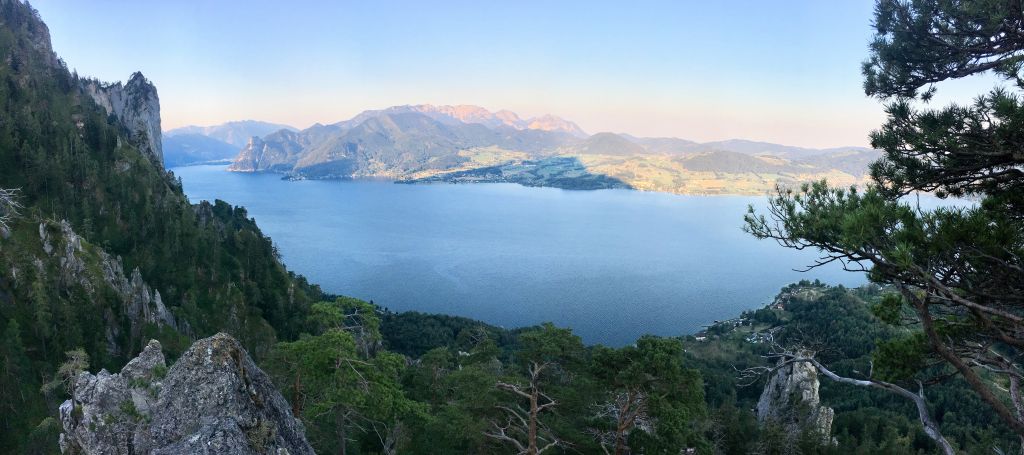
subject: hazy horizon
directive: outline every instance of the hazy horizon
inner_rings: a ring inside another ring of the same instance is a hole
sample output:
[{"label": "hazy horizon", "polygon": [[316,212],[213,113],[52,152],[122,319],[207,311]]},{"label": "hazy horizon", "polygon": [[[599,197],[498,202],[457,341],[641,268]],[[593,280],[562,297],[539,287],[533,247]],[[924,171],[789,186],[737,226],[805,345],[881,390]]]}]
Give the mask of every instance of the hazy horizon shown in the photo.
[{"label": "hazy horizon", "polygon": [[[829,2],[795,1],[780,5],[746,2],[723,4],[645,2],[631,5],[587,2],[492,4],[453,2],[442,8],[418,3],[388,2],[375,4],[258,2],[171,2],[158,4],[109,1],[36,0],[33,4],[51,28],[55,51],[82,75],[109,81],[125,80],[133,71],[141,71],[159,88],[164,130],[190,125],[213,125],[247,118],[305,128],[315,123],[333,124],[367,110],[407,104],[474,104],[492,111],[508,109],[524,117],[552,114],[574,122],[589,133],[608,131],[650,137],[677,137],[701,142],[742,139],[816,148],[868,145],[868,134],[885,119],[881,102],[863,96],[860,71],[871,35],[872,2]],[[963,102],[993,86],[993,77],[943,84],[934,105],[952,100]]]}]

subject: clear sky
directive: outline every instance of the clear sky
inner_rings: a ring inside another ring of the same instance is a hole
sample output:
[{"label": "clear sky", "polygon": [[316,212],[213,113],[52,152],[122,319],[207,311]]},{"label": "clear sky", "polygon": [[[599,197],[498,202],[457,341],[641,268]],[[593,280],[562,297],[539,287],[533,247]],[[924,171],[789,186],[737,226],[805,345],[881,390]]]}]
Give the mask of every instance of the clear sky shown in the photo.
[{"label": "clear sky", "polygon": [[[698,1],[387,1],[248,1],[36,0],[32,2],[50,27],[56,52],[78,73],[110,81],[123,80],[138,69],[158,86],[164,129],[190,124],[209,125],[231,120],[256,119],[304,127],[348,119],[360,111],[402,104],[477,104],[492,110],[509,109],[525,117],[550,113],[575,121],[588,132],[610,131],[645,136],[673,136],[701,141],[740,138],[814,147],[868,144],[867,134],[884,120],[881,104],[861,92],[860,64],[867,55],[873,1],[866,0]],[[938,93],[964,102],[992,85],[990,81],[969,81]]]}]

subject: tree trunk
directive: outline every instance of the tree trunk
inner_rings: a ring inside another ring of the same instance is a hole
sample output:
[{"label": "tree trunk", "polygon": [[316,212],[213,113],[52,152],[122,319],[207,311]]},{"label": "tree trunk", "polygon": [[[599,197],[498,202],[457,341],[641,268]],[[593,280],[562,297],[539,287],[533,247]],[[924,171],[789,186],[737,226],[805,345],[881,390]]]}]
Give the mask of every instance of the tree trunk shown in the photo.
[{"label": "tree trunk", "polygon": [[[1009,375],[1010,383],[1010,397],[1015,409],[1017,418],[1024,421],[1024,396],[1022,396],[1020,380],[1016,375]],[[1020,449],[1020,453],[1024,455],[1024,435],[1019,436],[1021,445]]]},{"label": "tree trunk", "polygon": [[296,368],[296,373],[293,386],[292,403],[292,411],[294,417],[299,418],[302,411],[300,404],[301,392],[302,388],[301,379],[301,375]]},{"label": "tree trunk", "polygon": [[626,455],[626,447],[625,434],[622,428],[620,427],[616,429],[615,444],[615,455]]},{"label": "tree trunk", "polygon": [[339,437],[339,444],[338,455],[346,455],[347,438],[346,431],[345,418],[343,412],[339,411],[336,415],[336,432]]},{"label": "tree trunk", "polygon": [[528,425],[528,440],[527,455],[538,455],[537,434],[538,402],[538,391],[535,382],[531,380],[530,411]]},{"label": "tree trunk", "polygon": [[626,447],[625,434],[627,427],[627,416],[629,412],[632,399],[632,391],[629,391],[625,400],[625,401],[618,406],[618,413],[616,421],[615,446],[615,455],[624,455],[626,452]]},{"label": "tree trunk", "polygon": [[980,397],[984,401],[990,405],[999,417],[1011,427],[1019,436],[1024,437],[1024,421],[1013,415],[1003,402],[994,394],[976,372],[969,366],[952,350],[947,346],[935,329],[933,320],[926,302],[914,296],[907,290],[903,289],[903,294],[909,301],[914,302],[914,308],[921,323],[922,329],[928,339],[929,343],[938,355],[952,365],[962,376],[967,383]]}]

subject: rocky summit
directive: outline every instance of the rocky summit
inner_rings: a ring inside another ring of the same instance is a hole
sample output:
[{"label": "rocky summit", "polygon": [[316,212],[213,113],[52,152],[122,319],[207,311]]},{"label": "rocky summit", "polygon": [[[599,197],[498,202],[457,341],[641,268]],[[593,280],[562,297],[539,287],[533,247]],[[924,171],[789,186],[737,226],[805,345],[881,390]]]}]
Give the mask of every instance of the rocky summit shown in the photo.
[{"label": "rocky summit", "polygon": [[106,84],[93,80],[84,81],[83,88],[99,106],[103,107],[107,114],[116,117],[128,130],[130,140],[159,167],[163,168],[163,157],[159,98],[155,86],[137,71],[132,75],[127,83]]},{"label": "rocky summit", "polygon": [[84,371],[75,380],[71,398],[60,406],[61,427],[60,448],[64,454],[263,454],[314,454],[306,439],[304,425],[292,415],[289,405],[272,384],[268,376],[259,369],[237,340],[226,334],[220,333],[196,342],[168,370],[159,342],[153,340],[117,374],[102,370],[95,375]]},{"label": "rocky summit", "polygon": [[[808,429],[821,435],[826,442],[830,440],[831,429],[834,416],[834,410],[821,404],[819,393],[820,384],[816,367],[809,362],[793,362],[781,361],[766,384],[756,408],[758,420],[762,422],[773,421],[785,425],[789,431],[796,432],[802,429]],[[810,357],[811,353],[801,352],[798,357]]]}]

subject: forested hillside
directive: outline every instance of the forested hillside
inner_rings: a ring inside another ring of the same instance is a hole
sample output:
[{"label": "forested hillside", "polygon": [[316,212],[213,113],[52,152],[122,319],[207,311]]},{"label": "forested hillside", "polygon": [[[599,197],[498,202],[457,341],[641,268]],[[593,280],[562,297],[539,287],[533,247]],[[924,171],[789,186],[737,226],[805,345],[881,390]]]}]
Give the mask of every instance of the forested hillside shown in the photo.
[{"label": "forested hillside", "polygon": [[[923,431],[912,402],[881,389],[844,384],[820,375],[820,405],[834,409],[835,415],[830,428],[835,444],[821,444],[808,427],[790,427],[779,421],[759,425],[756,410],[778,353],[795,349],[813,350],[822,364],[841,376],[862,379],[870,378],[873,371],[911,366],[883,363],[879,355],[893,348],[911,330],[890,326],[875,316],[890,289],[873,286],[849,289],[804,281],[786,286],[772,303],[758,310],[746,312],[734,319],[714,324],[704,331],[684,339],[687,363],[700,371],[704,377],[709,416],[709,438],[725,453],[792,453],[793,446],[800,446],[798,453],[847,453],[870,454],[936,453],[937,447]],[[998,447],[1009,453],[1018,445],[1013,433],[990,412],[984,402],[972,395],[964,380],[954,380],[937,384],[928,384],[927,395],[932,414],[940,423],[942,432],[961,452],[985,454]]]},{"label": "forested hillside", "polygon": [[[898,102],[890,107],[891,123],[874,137],[888,157],[872,166],[876,186],[863,193],[819,184],[773,197],[768,214],[747,216],[750,233],[797,248],[818,247],[851,269],[870,262],[872,286],[852,290],[806,282],[786,287],[769,306],[711,326],[702,333],[674,338],[644,337],[625,347],[584,346],[571,330],[547,324],[508,331],[461,317],[388,312],[356,299],[328,295],[284,268],[273,245],[243,209],[222,201],[189,204],[178,180],[161,165],[157,89],[138,73],[123,87],[80,78],[52,53],[46,27],[28,3],[0,0],[0,411],[0,453],[56,453],[62,423],[81,418],[80,404],[70,399],[58,421],[58,409],[86,371],[118,370],[153,338],[159,339],[171,365],[194,340],[222,330],[233,335],[272,379],[318,452],[347,454],[578,453],[1011,453],[1019,449],[1020,419],[1021,160],[1016,141],[1021,108],[1018,99],[998,90],[969,111],[917,114]],[[878,26],[882,36],[902,26],[927,34],[932,20],[980,21],[979,29],[993,31],[979,11],[921,1],[908,4],[880,1]],[[899,199],[915,189],[986,198],[976,207],[922,214]],[[911,71],[870,72],[868,90],[911,96],[924,83]],[[907,149],[933,151],[958,121],[969,125],[956,154],[923,158]],[[132,401],[123,401],[97,422],[96,432],[117,428],[118,419],[141,419]],[[875,65],[892,64],[901,41],[888,37],[875,43]],[[248,421],[244,437],[255,447],[274,430]],[[948,55],[932,48],[906,47],[923,59],[941,60]],[[146,374],[157,379],[168,369],[162,363]],[[239,361],[232,346],[221,365]],[[974,149],[981,136],[995,152]],[[238,381],[246,381],[245,368],[231,372]],[[179,397],[188,397],[187,384],[177,383]],[[1014,59],[1002,71],[1020,71]]]},{"label": "forested hillside", "polygon": [[0,171],[0,187],[12,189],[2,210],[7,223],[0,231],[0,325],[5,339],[0,347],[0,404],[6,416],[0,423],[0,452],[12,453],[55,448],[56,434],[51,421],[60,391],[42,392],[40,386],[51,380],[67,351],[84,347],[94,367],[118,368],[151,338],[159,338],[171,352],[181,352],[193,338],[228,329],[256,353],[264,353],[280,338],[295,338],[302,329],[309,304],[321,298],[320,290],[287,271],[276,258],[274,247],[242,210],[221,202],[192,206],[182,193],[179,182],[143,151],[137,134],[95,102],[83,89],[88,84],[51,53],[48,30],[29,5],[13,0],[0,1]]}]

